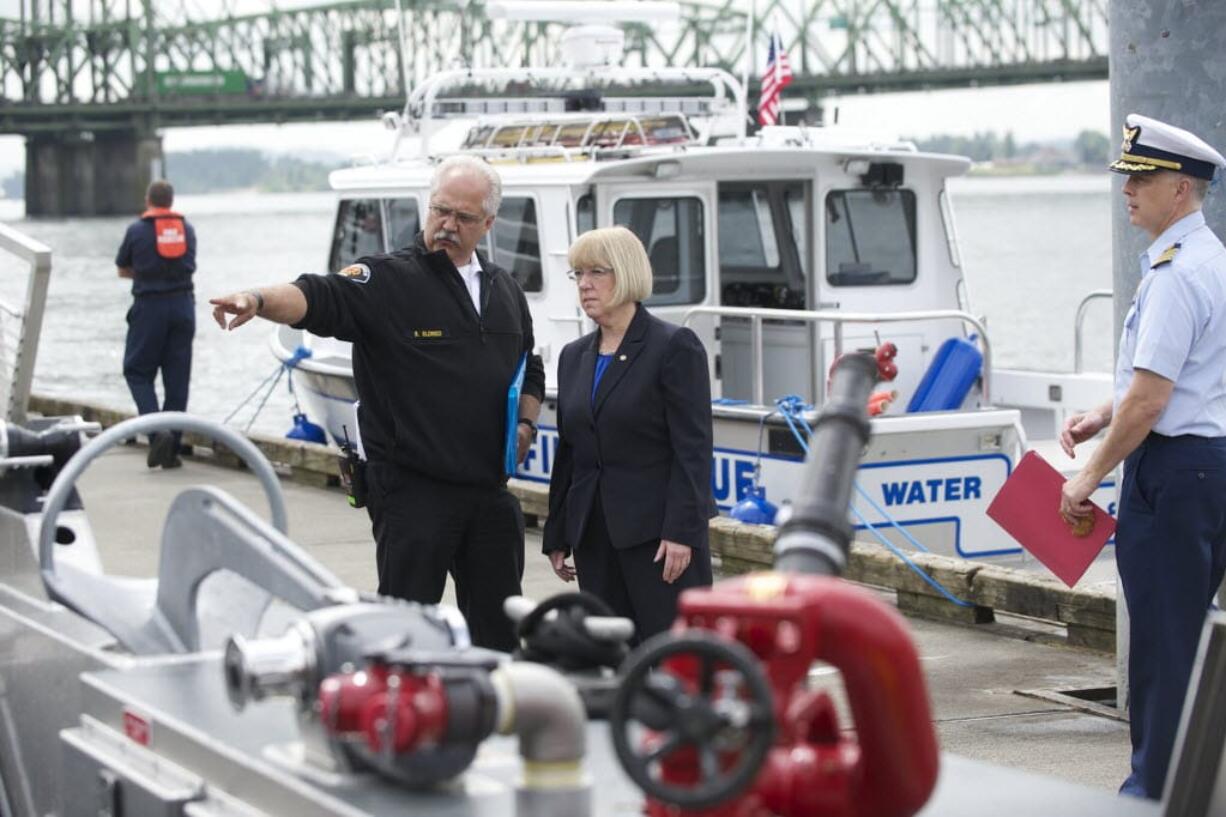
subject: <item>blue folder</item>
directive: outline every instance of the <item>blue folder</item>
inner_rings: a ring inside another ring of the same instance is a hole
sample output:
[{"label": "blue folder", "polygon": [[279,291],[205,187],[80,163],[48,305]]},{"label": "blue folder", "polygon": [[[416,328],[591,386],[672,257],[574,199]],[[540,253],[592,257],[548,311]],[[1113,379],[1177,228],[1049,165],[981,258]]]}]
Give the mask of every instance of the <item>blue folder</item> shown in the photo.
[{"label": "blue folder", "polygon": [[507,405],[504,458],[504,467],[506,476],[513,476],[517,469],[518,437],[517,433],[519,422],[519,402],[525,375],[527,354],[523,353],[520,361],[507,393]]}]

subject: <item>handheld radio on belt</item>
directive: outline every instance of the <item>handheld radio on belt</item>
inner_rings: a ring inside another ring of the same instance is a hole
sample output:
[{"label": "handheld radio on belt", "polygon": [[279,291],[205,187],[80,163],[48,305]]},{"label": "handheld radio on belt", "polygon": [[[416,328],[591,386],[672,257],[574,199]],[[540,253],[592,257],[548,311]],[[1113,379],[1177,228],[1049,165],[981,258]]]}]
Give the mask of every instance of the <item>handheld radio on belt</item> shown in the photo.
[{"label": "handheld radio on belt", "polygon": [[349,505],[354,508],[364,508],[367,501],[366,463],[358,454],[357,446],[348,439],[347,428],[343,424],[342,428],[344,439],[340,447],[341,452],[338,458],[339,470],[341,484],[346,493]]}]

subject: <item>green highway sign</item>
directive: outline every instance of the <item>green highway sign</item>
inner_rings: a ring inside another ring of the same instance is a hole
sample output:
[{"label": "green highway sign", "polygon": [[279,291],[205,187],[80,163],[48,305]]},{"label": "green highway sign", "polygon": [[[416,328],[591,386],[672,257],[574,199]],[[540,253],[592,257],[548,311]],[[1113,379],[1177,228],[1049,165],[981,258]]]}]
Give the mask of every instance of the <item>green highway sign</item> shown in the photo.
[{"label": "green highway sign", "polygon": [[185,96],[246,94],[248,90],[248,81],[245,72],[241,70],[215,70],[213,71],[163,71],[156,74],[157,91],[160,96]]}]

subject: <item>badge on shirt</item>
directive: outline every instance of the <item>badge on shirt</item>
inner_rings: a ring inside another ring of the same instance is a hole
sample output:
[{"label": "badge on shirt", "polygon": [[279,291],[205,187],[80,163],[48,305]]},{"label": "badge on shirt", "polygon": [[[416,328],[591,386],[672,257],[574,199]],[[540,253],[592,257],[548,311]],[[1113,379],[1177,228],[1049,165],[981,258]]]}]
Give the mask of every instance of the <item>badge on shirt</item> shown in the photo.
[{"label": "badge on shirt", "polygon": [[434,340],[441,339],[445,337],[443,329],[414,329],[412,333],[413,338],[417,340]]},{"label": "badge on shirt", "polygon": [[348,266],[335,273],[356,283],[365,283],[369,281],[371,276],[371,270],[366,264],[356,263]]}]

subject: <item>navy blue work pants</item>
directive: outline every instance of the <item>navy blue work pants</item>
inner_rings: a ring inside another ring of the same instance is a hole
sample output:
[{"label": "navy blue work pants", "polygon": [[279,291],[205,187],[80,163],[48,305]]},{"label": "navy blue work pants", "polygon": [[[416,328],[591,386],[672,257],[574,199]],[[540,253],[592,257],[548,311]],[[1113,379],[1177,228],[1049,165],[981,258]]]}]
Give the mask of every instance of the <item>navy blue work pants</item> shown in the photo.
[{"label": "navy blue work pants", "polygon": [[367,506],[375,538],[379,594],[432,605],[441,601],[449,572],[455,583],[457,605],[467,621],[473,645],[509,652],[518,644],[514,628],[502,605],[508,596],[520,595],[524,563],[524,520],[518,499],[503,486],[479,487],[444,483],[389,462],[367,462],[368,499]]},{"label": "navy blue work pants", "polygon": [[[136,297],[127,314],[128,329],[124,357],[124,375],[140,415],[160,411],[185,411],[187,407],[192,357],[192,345],[195,329],[195,308],[193,292],[185,291],[167,295],[145,295]],[[154,383],[160,370],[165,399],[160,408]]]},{"label": "navy blue work pants", "polygon": [[1204,621],[1226,569],[1226,438],[1170,437],[1152,433],[1125,461],[1115,552],[1129,612],[1130,651],[1128,664],[1132,750],[1130,774],[1120,792],[1160,800]]}]

